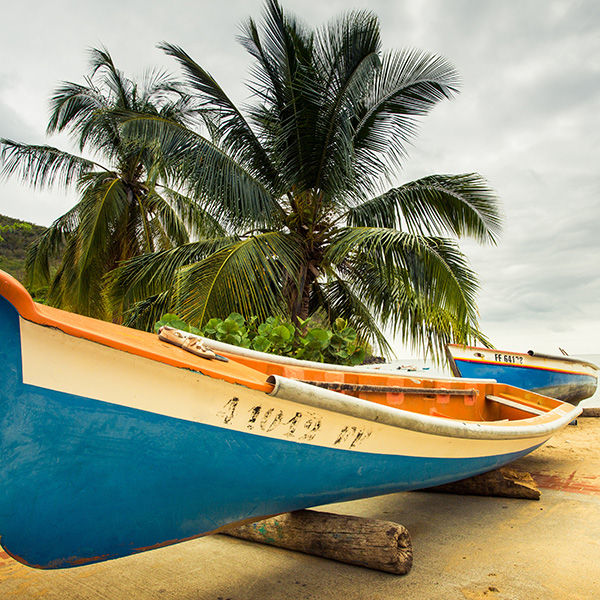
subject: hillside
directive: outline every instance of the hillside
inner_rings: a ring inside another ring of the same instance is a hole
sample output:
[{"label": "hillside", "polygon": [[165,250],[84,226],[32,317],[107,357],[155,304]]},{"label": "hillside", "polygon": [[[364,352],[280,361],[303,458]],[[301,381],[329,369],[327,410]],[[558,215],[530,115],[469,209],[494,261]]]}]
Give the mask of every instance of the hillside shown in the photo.
[{"label": "hillside", "polygon": [[[18,220],[0,214],[0,269],[7,272],[23,282],[25,277],[25,261],[27,248],[45,229],[44,227]],[[16,227],[13,229],[2,229],[6,226],[14,226],[15,225],[24,224],[29,226],[29,228]]]}]

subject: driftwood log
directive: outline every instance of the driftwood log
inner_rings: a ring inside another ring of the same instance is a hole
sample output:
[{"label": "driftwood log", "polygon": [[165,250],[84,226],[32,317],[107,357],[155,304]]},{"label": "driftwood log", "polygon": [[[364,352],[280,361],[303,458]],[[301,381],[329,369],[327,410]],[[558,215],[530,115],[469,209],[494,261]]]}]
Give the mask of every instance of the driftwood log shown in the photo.
[{"label": "driftwood log", "polygon": [[502,467],[495,470],[452,483],[428,488],[420,491],[471,495],[494,496],[539,500],[541,495],[538,487],[529,473],[515,470],[508,467]]},{"label": "driftwood log", "polygon": [[583,411],[580,416],[583,417],[600,417],[600,407],[591,407],[589,408],[584,408]]},{"label": "driftwood log", "polygon": [[412,566],[412,544],[409,532],[405,527],[396,523],[309,510],[300,510],[228,530],[223,533],[237,538],[297,551],[351,564],[401,575],[408,573]]}]

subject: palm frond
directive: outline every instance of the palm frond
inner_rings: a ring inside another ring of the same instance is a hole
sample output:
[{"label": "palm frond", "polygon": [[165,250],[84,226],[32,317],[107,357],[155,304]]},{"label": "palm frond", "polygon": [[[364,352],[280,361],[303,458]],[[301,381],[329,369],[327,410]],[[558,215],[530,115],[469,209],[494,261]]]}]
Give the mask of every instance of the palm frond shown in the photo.
[{"label": "palm frond", "polygon": [[438,364],[445,360],[445,346],[450,343],[454,343],[470,345],[475,344],[489,345],[489,341],[480,330],[476,319],[465,319],[457,317],[455,312],[407,292],[403,294],[398,294],[395,311],[397,315],[394,331],[404,344],[410,347],[413,352],[421,356],[433,358]]},{"label": "palm frond", "polygon": [[48,291],[47,302],[51,305],[70,311],[100,319],[105,319],[109,317],[102,288],[102,276],[104,272],[103,256],[93,255],[87,262],[84,270],[80,269],[77,240],[76,236],[71,236],[67,241],[59,267],[53,277]]},{"label": "palm frond", "polygon": [[[468,288],[463,293],[451,294],[446,289],[446,296],[442,301],[439,294],[407,276],[401,269],[390,268],[375,261],[351,260],[345,265],[343,281],[356,297],[364,299],[365,310],[375,322],[386,323],[387,329],[399,337],[401,341],[420,355],[431,356],[439,360],[445,356],[444,347],[446,343],[459,343],[488,342],[478,328],[477,313],[469,306],[473,299],[468,299],[472,291],[468,289],[473,283],[469,276],[462,271],[465,267],[464,262],[458,259],[458,265],[450,252],[439,251],[444,256],[458,285]],[[424,280],[428,286],[436,288],[440,286],[439,280]]]},{"label": "palm frond", "polygon": [[363,173],[362,184],[368,184],[369,179],[387,172],[386,165],[396,169],[407,155],[406,146],[416,134],[418,118],[427,114],[440,100],[452,98],[458,90],[459,80],[457,72],[453,65],[442,57],[418,50],[408,49],[400,51],[383,53],[381,68],[377,72],[371,94],[365,97],[363,107],[356,114],[354,144],[356,151],[356,170],[358,174]]},{"label": "palm frond", "polygon": [[243,26],[243,35],[238,39],[256,60],[252,73],[253,79],[252,90],[261,100],[262,107],[253,111],[254,121],[269,135],[263,135],[268,150],[288,187],[293,186],[301,192],[311,189],[314,185],[316,161],[313,142],[315,121],[313,117],[322,105],[322,95],[319,88],[319,75],[315,70],[313,57],[314,33],[293,17],[285,14],[276,0],[267,0],[261,30],[252,19]]},{"label": "palm frond", "polygon": [[137,200],[140,207],[139,214],[144,216],[149,225],[151,232],[151,236],[159,241],[157,248],[164,249],[168,249],[176,245],[181,245],[189,242],[189,236],[185,221],[181,218],[180,214],[167,199],[158,194],[155,190],[151,190],[144,196],[138,195]]},{"label": "palm frond", "polygon": [[198,94],[201,106],[205,109],[210,111],[218,118],[219,136],[220,146],[227,151],[230,157],[244,165],[254,176],[259,178],[274,191],[280,189],[279,174],[252,129],[238,109],[210,74],[201,67],[184,51],[179,47],[167,43],[163,43],[158,46],[169,55],[177,59],[187,74],[187,80],[192,89]]},{"label": "palm frond", "polygon": [[262,33],[254,20],[250,19],[241,26],[241,34],[237,39],[256,60],[251,72],[255,83],[250,89],[258,94],[264,104],[278,109],[279,112],[283,111],[295,92],[289,85],[310,56],[313,38],[312,32],[298,21],[294,16],[285,14],[277,0],[266,0],[262,24]]},{"label": "palm frond", "polygon": [[284,215],[280,206],[267,188],[250,173],[223,151],[202,136],[177,124],[157,116],[133,113],[123,113],[124,125],[128,134],[134,138],[156,142],[160,146],[162,155],[168,156],[172,169],[169,173],[173,178],[177,178],[188,194],[201,200],[204,207],[211,212],[225,212],[227,218],[234,226],[243,227],[251,225],[266,225],[283,219]]},{"label": "palm frond", "polygon": [[106,246],[105,241],[110,238],[112,229],[115,223],[119,222],[121,215],[128,210],[128,203],[127,192],[122,182],[115,174],[107,173],[89,175],[81,181],[82,197],[80,204],[80,219],[77,232],[81,269],[85,270],[86,262],[93,260],[95,255],[105,253]]},{"label": "palm frond", "polygon": [[174,298],[174,293],[170,288],[161,293],[151,296],[133,304],[122,315],[124,325],[130,327],[153,332],[155,323],[159,321],[164,314],[173,313],[176,309],[173,304]]},{"label": "palm frond", "polygon": [[88,80],[89,86],[67,82],[63,82],[56,90],[50,100],[51,110],[50,118],[47,128],[47,133],[51,134],[69,129],[76,132],[84,129],[95,115],[107,107],[106,99],[98,89],[93,86],[92,82]]},{"label": "palm frond", "polygon": [[354,130],[351,126],[352,117],[360,107],[365,96],[369,94],[375,74],[380,65],[381,38],[378,18],[368,11],[354,11],[339,19],[335,19],[316,36],[315,58],[322,81],[321,115],[316,119],[317,139],[320,149],[315,187],[326,191],[333,197],[352,187],[353,143]]},{"label": "palm frond", "polygon": [[350,209],[347,214],[348,221],[350,225],[402,229],[422,235],[441,235],[450,233],[459,237],[470,236],[481,242],[496,242],[501,229],[502,219],[498,199],[485,180],[476,173],[458,175],[434,175],[411,182],[390,190],[384,194]]},{"label": "palm frond", "polygon": [[34,287],[49,285],[51,277],[50,266],[53,259],[58,259],[68,240],[75,230],[79,219],[79,206],[76,206],[54,221],[27,249],[25,265],[26,271],[26,284]]},{"label": "palm frond", "polygon": [[[133,257],[122,263],[108,274],[106,279],[107,287],[107,295],[113,307],[122,301],[127,306],[131,306],[148,298],[156,296],[174,288],[177,272],[183,267],[198,263],[223,248],[237,241],[237,238],[220,237],[215,239],[202,240],[185,244],[171,249]],[[173,302],[175,301],[173,292]]]},{"label": "palm frond", "polygon": [[[431,237],[427,238],[395,230],[378,228],[347,228],[339,231],[327,252],[326,260],[333,264],[343,264],[346,269],[353,268],[355,278],[360,279],[360,285],[367,285],[368,281],[362,271],[369,265],[376,265],[380,281],[390,286],[400,277],[404,286],[410,286],[417,294],[442,307],[450,307],[461,317],[473,316],[477,283],[475,274],[468,266],[464,258],[453,241]],[[385,292],[373,288],[364,292],[376,297],[386,307]],[[378,311],[380,315],[385,321],[394,320],[394,313],[391,309],[385,313]]]},{"label": "palm frond", "polygon": [[311,314],[322,315],[331,327],[337,318],[343,318],[357,333],[358,339],[363,343],[374,343],[382,355],[389,357],[393,356],[393,351],[379,325],[370,305],[351,282],[340,277],[334,272],[330,272],[327,282],[316,281],[311,294]]},{"label": "palm frond", "polygon": [[91,48],[89,51],[91,68],[93,77],[100,73],[102,83],[106,88],[112,92],[112,97],[116,102],[113,103],[125,109],[132,109],[131,100],[135,93],[135,84],[124,75],[122,71],[117,68],[108,50],[104,48]]},{"label": "palm frond", "polygon": [[225,317],[232,312],[238,312],[246,317],[257,316],[263,320],[272,315],[285,314],[285,299],[282,293],[282,282],[285,278],[285,274],[297,272],[301,257],[299,248],[292,236],[271,232],[242,240],[225,247],[198,263],[181,269],[178,273],[177,286],[182,316],[192,322],[201,325],[208,319],[214,316]]},{"label": "palm frond", "polygon": [[190,238],[201,239],[207,239],[221,237],[226,237],[227,231],[219,219],[206,210],[192,198],[168,187],[161,186],[161,191],[160,196],[165,198],[185,227]]},{"label": "palm frond", "polygon": [[0,174],[2,178],[18,177],[36,189],[43,189],[55,185],[67,187],[92,170],[101,166],[94,162],[71,154],[50,146],[42,145],[29,145],[6,139],[0,139],[0,163],[2,167]]}]

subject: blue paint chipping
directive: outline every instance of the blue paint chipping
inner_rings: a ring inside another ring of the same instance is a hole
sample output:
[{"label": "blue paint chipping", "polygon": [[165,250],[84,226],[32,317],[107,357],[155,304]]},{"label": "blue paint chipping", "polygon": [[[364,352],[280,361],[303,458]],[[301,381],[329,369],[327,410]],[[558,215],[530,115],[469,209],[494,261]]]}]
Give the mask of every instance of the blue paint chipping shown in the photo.
[{"label": "blue paint chipping", "polygon": [[443,459],[371,454],[299,444],[186,421],[23,384],[22,378],[18,316],[12,305],[0,297],[0,320],[3,324],[3,341],[0,351],[1,376],[0,395],[0,540],[6,551],[29,565],[45,568],[59,568],[124,556],[150,547],[192,538],[236,521],[329,503],[440,484],[500,466],[528,452],[502,456],[466,459]]}]

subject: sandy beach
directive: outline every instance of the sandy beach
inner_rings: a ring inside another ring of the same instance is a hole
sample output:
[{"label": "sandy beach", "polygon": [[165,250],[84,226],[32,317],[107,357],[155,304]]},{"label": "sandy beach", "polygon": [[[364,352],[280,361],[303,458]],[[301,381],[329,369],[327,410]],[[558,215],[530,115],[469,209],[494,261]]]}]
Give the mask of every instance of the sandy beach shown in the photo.
[{"label": "sandy beach", "polygon": [[181,600],[395,600],[589,600],[600,597],[600,439],[600,418],[579,418],[577,426],[569,426],[534,453],[514,463],[513,467],[530,472],[543,493],[540,501],[411,492],[321,507],[327,511],[392,521],[403,524],[411,532],[415,562],[408,576],[398,576],[253,543],[221,535],[208,537],[112,561],[65,570],[41,571],[22,566],[0,551],[0,598],[8,600],[115,600],[124,599],[154,600],[170,598]]}]

